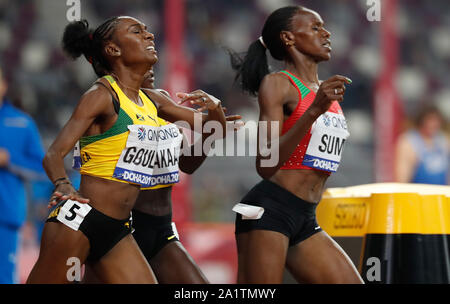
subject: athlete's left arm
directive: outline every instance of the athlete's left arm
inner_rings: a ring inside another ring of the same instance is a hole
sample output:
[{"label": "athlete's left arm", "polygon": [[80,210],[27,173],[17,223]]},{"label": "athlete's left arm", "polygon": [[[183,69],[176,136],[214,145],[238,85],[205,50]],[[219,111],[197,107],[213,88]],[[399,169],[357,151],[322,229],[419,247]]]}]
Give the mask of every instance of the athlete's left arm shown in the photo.
[{"label": "athlete's left arm", "polygon": [[[216,121],[220,123],[222,127],[223,135],[225,135],[226,127],[226,119],[221,104],[220,100],[211,95],[199,90],[194,91],[190,93],[179,93],[176,95],[182,99],[178,104],[168,96],[156,90],[144,89],[149,95],[158,105],[158,116],[172,123],[179,122],[186,122],[189,126],[191,130],[197,131],[195,128],[195,123],[203,128],[204,123],[211,121]],[[191,104],[195,104],[201,106],[198,110],[180,105],[185,102],[191,102]],[[200,113],[204,110],[208,110],[208,114]]]}]

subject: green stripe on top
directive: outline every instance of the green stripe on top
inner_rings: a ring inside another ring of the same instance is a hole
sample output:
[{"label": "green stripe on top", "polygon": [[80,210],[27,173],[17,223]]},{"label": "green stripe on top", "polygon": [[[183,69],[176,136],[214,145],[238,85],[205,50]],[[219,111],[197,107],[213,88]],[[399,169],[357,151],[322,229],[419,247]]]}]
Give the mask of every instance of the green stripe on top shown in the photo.
[{"label": "green stripe on top", "polygon": [[132,125],[133,121],[123,109],[120,109],[117,120],[113,126],[105,132],[101,134],[81,137],[80,140],[80,149],[88,145],[98,141],[104,139],[123,133],[128,131],[128,125]]},{"label": "green stripe on top", "polygon": [[108,80],[108,82],[112,83],[111,84],[115,82],[115,80],[112,76],[108,75],[104,76],[104,78]]},{"label": "green stripe on top", "polygon": [[301,98],[303,99],[312,91],[304,85],[297,77],[287,71],[283,70],[281,72],[291,77],[292,78],[299,89],[301,93]]}]

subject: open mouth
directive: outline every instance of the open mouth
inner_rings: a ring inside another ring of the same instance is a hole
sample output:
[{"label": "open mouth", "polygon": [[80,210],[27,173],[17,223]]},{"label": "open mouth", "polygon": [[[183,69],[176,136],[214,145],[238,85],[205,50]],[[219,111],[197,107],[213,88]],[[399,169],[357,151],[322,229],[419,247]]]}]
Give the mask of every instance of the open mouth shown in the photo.
[{"label": "open mouth", "polygon": [[327,41],[323,43],[322,46],[331,48],[331,42],[329,41]]},{"label": "open mouth", "polygon": [[156,51],[154,46],[150,46],[146,47],[146,50],[155,51]]},{"label": "open mouth", "polygon": [[331,46],[331,42],[329,41],[327,41],[323,43],[322,46],[328,50],[329,51],[333,50],[332,49]]}]

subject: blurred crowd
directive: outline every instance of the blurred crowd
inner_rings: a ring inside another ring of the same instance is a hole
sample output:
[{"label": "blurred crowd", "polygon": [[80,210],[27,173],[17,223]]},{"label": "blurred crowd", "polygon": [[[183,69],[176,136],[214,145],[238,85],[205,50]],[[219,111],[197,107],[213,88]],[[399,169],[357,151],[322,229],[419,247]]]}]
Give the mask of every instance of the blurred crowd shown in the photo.
[{"label": "blurred crowd", "polygon": [[[346,186],[373,182],[373,136],[372,109],[373,89],[380,67],[379,22],[369,22],[366,17],[368,7],[365,0],[306,0],[302,1],[284,0],[209,0],[186,0],[185,55],[190,65],[194,86],[221,98],[229,113],[240,113],[244,120],[257,120],[258,115],[256,99],[241,93],[234,83],[234,73],[231,69],[226,47],[243,53],[250,43],[258,38],[265,18],[274,9],[289,4],[300,4],[319,12],[325,21],[325,26],[330,32],[333,51],[332,60],[322,66],[319,74],[324,80],[335,73],[350,77],[354,81],[347,89],[343,108],[349,122],[351,136],[339,172],[330,178],[329,186]],[[64,27],[67,23],[66,14],[68,7],[65,0],[0,0],[0,62],[9,85],[8,95],[14,104],[32,116],[38,126],[45,150],[67,120],[79,98],[95,79],[94,73],[85,58],[71,63],[63,54],[60,43]],[[400,48],[398,74],[395,82],[403,104],[405,127],[409,126],[408,121],[425,104],[434,104],[448,121],[450,117],[450,75],[448,71],[450,60],[450,30],[450,1],[400,0],[397,21]],[[215,157],[207,160],[192,178],[193,213],[194,219],[204,221],[233,221],[231,207],[258,179],[254,169],[254,159],[250,157]],[[155,69],[157,87],[161,87],[166,76],[164,26],[164,1],[81,0],[81,17],[86,18],[93,28],[108,17],[115,15],[131,15],[143,21],[156,36],[156,45],[160,59]],[[45,191],[36,190],[32,196],[37,201],[45,202]],[[272,69],[278,69],[277,62],[272,62]],[[67,160],[69,168],[71,160]]]}]

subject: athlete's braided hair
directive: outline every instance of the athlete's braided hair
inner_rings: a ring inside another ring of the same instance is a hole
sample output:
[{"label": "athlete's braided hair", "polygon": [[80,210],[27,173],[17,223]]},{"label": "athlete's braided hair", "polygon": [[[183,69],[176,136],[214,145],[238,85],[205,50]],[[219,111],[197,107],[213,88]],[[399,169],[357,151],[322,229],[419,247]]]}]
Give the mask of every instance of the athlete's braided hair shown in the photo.
[{"label": "athlete's braided hair", "polygon": [[99,26],[95,30],[89,29],[88,21],[84,19],[80,21],[71,22],[65,28],[62,41],[62,46],[65,52],[73,59],[75,59],[82,55],[91,63],[96,74],[101,77],[108,73],[111,69],[109,63],[106,59],[102,51],[105,42],[109,41],[113,34],[119,19],[118,17],[111,17]]}]

